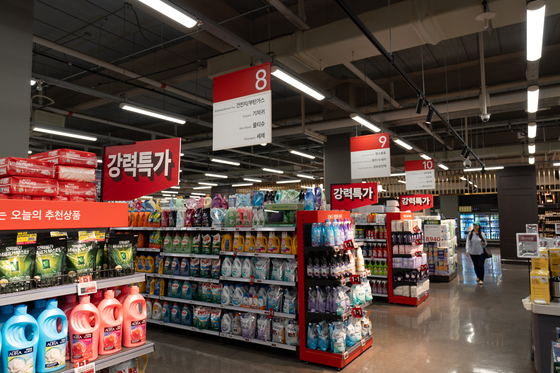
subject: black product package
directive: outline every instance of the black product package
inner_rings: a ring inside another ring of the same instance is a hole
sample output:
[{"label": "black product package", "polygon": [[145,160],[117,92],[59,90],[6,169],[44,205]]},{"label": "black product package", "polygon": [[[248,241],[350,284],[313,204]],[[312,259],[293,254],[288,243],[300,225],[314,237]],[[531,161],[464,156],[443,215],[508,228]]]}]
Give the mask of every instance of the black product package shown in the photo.
[{"label": "black product package", "polygon": [[62,276],[65,274],[66,267],[67,245],[67,237],[63,236],[56,237],[40,236],[37,241],[34,272],[34,278],[37,282],[38,286],[53,286],[65,284],[65,282]]},{"label": "black product package", "polygon": [[110,235],[107,239],[106,243],[109,262],[109,269],[114,271],[110,272],[118,276],[135,274],[135,261],[137,250],[138,234],[119,234],[117,235]]},{"label": "black product package", "polygon": [[17,237],[6,237],[1,240],[0,245],[0,289],[2,293],[16,291],[29,290],[31,285],[30,281],[33,275],[35,263],[36,244],[26,244],[18,245]]}]

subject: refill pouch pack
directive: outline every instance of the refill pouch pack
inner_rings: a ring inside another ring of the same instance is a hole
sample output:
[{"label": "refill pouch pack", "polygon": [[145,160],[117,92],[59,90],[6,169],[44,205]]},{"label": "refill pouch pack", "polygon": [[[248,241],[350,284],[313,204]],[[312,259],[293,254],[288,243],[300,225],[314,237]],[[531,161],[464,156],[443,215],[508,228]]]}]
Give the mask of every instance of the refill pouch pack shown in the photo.
[{"label": "refill pouch pack", "polygon": [[200,261],[200,277],[205,278],[211,278],[212,276],[212,259],[206,258],[202,258]]},{"label": "refill pouch pack", "polygon": [[38,238],[36,250],[34,276],[35,279],[40,280],[47,278],[55,277],[63,275],[67,248],[67,237],[44,237],[42,238]]},{"label": "refill pouch pack", "polygon": [[124,272],[124,274],[134,274],[134,259],[136,256],[138,234],[119,234],[109,236],[106,242],[109,262],[109,268]]},{"label": "refill pouch pack", "polygon": [[329,327],[326,321],[322,320],[322,321],[318,323],[317,327],[318,341],[318,346],[319,350],[324,351],[328,351],[330,348],[330,344]]},{"label": "refill pouch pack", "polygon": [[35,256],[36,244],[31,244],[17,245],[17,238],[5,238],[1,240],[0,247],[0,284],[5,284],[9,282],[17,282],[30,280],[33,274],[35,263]]},{"label": "refill pouch pack", "polygon": [[316,304],[317,312],[320,313],[326,313],[327,307],[327,295],[325,289],[322,288],[317,286],[317,297]]},{"label": "refill pouch pack", "polygon": [[210,235],[206,234],[202,236],[202,251],[201,253],[205,255],[211,255],[212,253],[212,239]]},{"label": "refill pouch pack", "polygon": [[267,293],[267,309],[271,309],[271,308],[276,312],[281,312],[282,308],[282,299],[283,297],[282,290],[279,286],[275,285],[271,285]]},{"label": "refill pouch pack", "polygon": [[200,258],[191,258],[190,265],[190,276],[193,277],[200,277]]},{"label": "refill pouch pack", "polygon": [[291,319],[287,319],[285,320],[285,324],[286,344],[289,345],[294,346],[298,346],[299,344],[299,328],[296,320]]},{"label": "refill pouch pack", "polygon": [[346,330],[345,326],[343,322],[338,321],[334,322],[330,325],[330,334],[332,350],[333,353],[344,353],[346,345]]},{"label": "refill pouch pack", "polygon": [[221,266],[220,259],[212,259],[212,278],[215,279],[219,279],[220,275],[220,268]]},{"label": "refill pouch pack", "polygon": [[257,260],[255,267],[255,279],[266,280],[270,279],[269,278],[270,260],[269,258],[262,258],[262,257]]},{"label": "refill pouch pack", "polygon": [[285,344],[286,342],[286,337],[284,319],[282,318],[274,317],[272,323],[272,342]]},{"label": "refill pouch pack", "polygon": [[297,278],[297,259],[289,259],[285,261],[284,272],[284,276],[283,280],[289,282],[295,282]]},{"label": "refill pouch pack", "polygon": [[210,283],[203,283],[199,286],[202,290],[202,297],[199,299],[202,301],[211,303],[212,301],[212,284]]},{"label": "refill pouch pack", "polygon": [[350,348],[351,347],[355,345],[356,340],[354,324],[352,323],[350,319],[346,320],[346,347]]},{"label": "refill pouch pack", "polygon": [[283,259],[273,259],[272,262],[271,280],[279,281],[283,281],[284,270],[284,266],[285,262]]},{"label": "refill pouch pack", "polygon": [[313,323],[309,323],[308,325],[307,332],[307,348],[314,350],[317,350],[318,346],[318,339],[317,324]]},{"label": "refill pouch pack", "polygon": [[220,325],[221,313],[222,313],[221,309],[217,308],[213,308],[210,317],[210,329],[214,331],[220,331]]},{"label": "refill pouch pack", "polygon": [[294,288],[286,288],[288,289],[284,290],[283,313],[294,314],[296,313],[297,307],[297,290]]},{"label": "refill pouch pack", "polygon": [[[68,243],[66,261],[66,268],[70,276],[74,276],[78,274],[86,274],[94,271],[96,262],[97,246],[97,240],[94,231],[80,231],[78,234],[78,238],[69,238]],[[134,258],[132,258],[132,265],[134,269]]]},{"label": "refill pouch pack", "polygon": [[254,339],[256,334],[256,315],[251,313],[243,313],[245,314],[241,314],[241,325],[242,335],[245,339],[246,338]]},{"label": "refill pouch pack", "polygon": [[308,290],[308,301],[307,306],[309,312],[317,312],[317,293],[315,289],[311,287]]},{"label": "refill pouch pack", "polygon": [[219,255],[221,250],[221,239],[222,235],[218,233],[213,236],[212,235],[211,254],[214,255]]},{"label": "refill pouch pack", "polygon": [[211,302],[213,303],[220,304],[221,302],[222,284],[211,284],[211,290],[212,298]]},{"label": "refill pouch pack", "polygon": [[264,315],[260,314],[259,316],[258,314],[257,325],[257,339],[258,339],[262,341],[270,341],[271,339],[271,319],[266,315]]}]

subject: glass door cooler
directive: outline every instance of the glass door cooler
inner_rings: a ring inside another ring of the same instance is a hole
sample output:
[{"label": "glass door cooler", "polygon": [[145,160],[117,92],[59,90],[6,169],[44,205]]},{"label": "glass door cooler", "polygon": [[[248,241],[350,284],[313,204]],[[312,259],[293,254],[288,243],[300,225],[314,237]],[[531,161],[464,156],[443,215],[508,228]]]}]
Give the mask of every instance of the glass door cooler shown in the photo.
[{"label": "glass door cooler", "polygon": [[499,214],[477,213],[476,214],[470,213],[460,213],[460,235],[461,241],[465,241],[469,233],[472,228],[474,222],[478,220],[481,226],[481,230],[484,234],[488,241],[496,241],[500,239],[499,222]]}]

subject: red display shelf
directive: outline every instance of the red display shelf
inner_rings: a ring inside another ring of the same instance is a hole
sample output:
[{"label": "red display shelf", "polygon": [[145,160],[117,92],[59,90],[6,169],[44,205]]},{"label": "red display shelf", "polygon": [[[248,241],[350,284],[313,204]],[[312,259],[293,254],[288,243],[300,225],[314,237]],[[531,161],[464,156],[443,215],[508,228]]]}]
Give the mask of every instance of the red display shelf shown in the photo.
[{"label": "red display shelf", "polygon": [[389,303],[417,306],[427,299],[429,296],[429,292],[420,298],[397,296],[393,295],[393,268],[392,264],[393,254],[391,228],[391,222],[394,220],[413,220],[413,212],[390,212],[386,214],[386,223],[387,235],[388,255],[388,299]]},{"label": "red display shelf", "polygon": [[306,299],[306,272],[305,253],[306,247],[311,247],[311,223],[323,223],[328,219],[332,221],[334,218],[350,220],[350,212],[346,211],[297,211],[297,244],[300,249],[298,256],[298,289],[299,314],[298,317],[300,332],[299,356],[300,360],[334,367],[339,369],[343,368],[351,362],[372,345],[372,336],[365,340],[363,344],[355,345],[343,354],[338,354],[315,350],[307,349],[307,342]]}]

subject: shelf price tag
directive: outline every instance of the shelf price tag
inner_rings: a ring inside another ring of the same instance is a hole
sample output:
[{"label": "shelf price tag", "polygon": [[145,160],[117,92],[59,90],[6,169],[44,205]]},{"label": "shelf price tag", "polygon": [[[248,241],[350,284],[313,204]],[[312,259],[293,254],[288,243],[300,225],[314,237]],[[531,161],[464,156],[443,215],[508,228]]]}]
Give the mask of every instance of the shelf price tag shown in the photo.
[{"label": "shelf price tag", "polygon": [[37,240],[37,233],[21,232],[19,232],[17,236],[17,245],[34,244],[36,244]]},{"label": "shelf price tag", "polygon": [[269,308],[268,314],[268,318],[270,319],[274,318],[274,310],[273,308]]},{"label": "shelf price tag", "polygon": [[343,359],[347,359],[349,355],[349,352],[347,351],[345,351],[343,355]]},{"label": "shelf price tag", "polygon": [[351,275],[350,280],[352,284],[360,284],[362,283],[362,279],[360,275]]},{"label": "shelf price tag", "polygon": [[352,316],[356,318],[361,318],[363,315],[362,308],[356,307],[352,309]]},{"label": "shelf price tag", "polygon": [[249,280],[250,285],[254,285],[255,278],[252,274],[250,277],[250,282]]},{"label": "shelf price tag", "polygon": [[95,373],[95,364],[94,362],[90,363],[87,362],[87,360],[79,360],[81,361],[76,361],[75,364],[74,373]]},{"label": "shelf price tag", "polygon": [[423,243],[421,239],[417,239],[416,241],[415,239],[415,245],[418,246],[422,245]]},{"label": "shelf price tag", "polygon": [[97,292],[97,285],[96,281],[92,281],[92,276],[83,276],[79,278],[78,289],[78,296],[95,293]]},{"label": "shelf price tag", "polygon": [[355,248],[355,244],[353,239],[351,239],[343,242],[343,246],[346,250],[350,250]]},{"label": "shelf price tag", "polygon": [[363,338],[361,341],[361,345],[362,347],[365,346],[365,341]]}]

